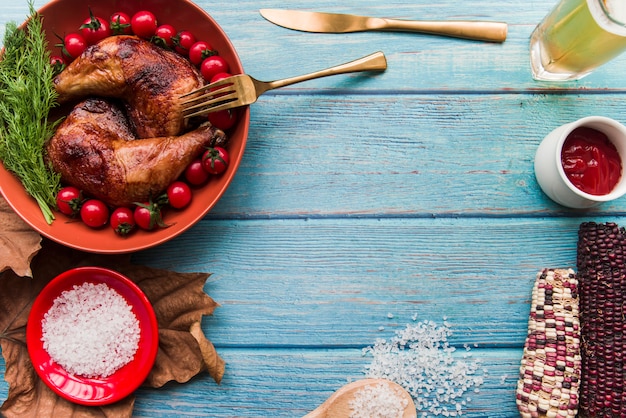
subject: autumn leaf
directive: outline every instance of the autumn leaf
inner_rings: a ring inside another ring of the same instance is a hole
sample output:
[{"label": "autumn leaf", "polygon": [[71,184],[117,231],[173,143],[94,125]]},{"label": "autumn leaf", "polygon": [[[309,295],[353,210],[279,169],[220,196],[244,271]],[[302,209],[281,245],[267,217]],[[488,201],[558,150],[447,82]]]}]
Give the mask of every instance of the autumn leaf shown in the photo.
[{"label": "autumn leaf", "polygon": [[98,407],[89,407],[73,404],[59,397],[40,380],[30,362],[25,343],[25,327],[32,303],[39,292],[52,278],[64,271],[77,266],[100,266],[117,270],[136,282],[153,304],[159,325],[159,350],[155,364],[144,385],[152,387],[160,387],[170,381],[183,383],[205,370],[219,383],[225,368],[224,362],[204,335],[200,327],[202,316],[212,314],[218,304],[202,290],[209,273],[179,273],[131,264],[129,255],[103,255],[84,253],[43,239],[41,250],[32,263],[33,279],[23,279],[11,270],[0,273],[0,306],[7,307],[0,312],[0,345],[6,366],[5,379],[9,384],[9,396],[0,409],[0,413],[8,417],[131,417],[134,404],[134,394],[115,404]]},{"label": "autumn leaf", "polygon": [[130,265],[118,270],[134,280],[144,292],[152,304],[159,322],[159,350],[156,363],[147,379],[146,384],[153,387],[160,387],[172,379],[183,384],[202,371],[207,371],[219,383],[225,367],[219,356],[207,363],[199,342],[190,332],[192,325],[200,322],[203,315],[211,315],[218,305],[202,290],[209,275],[202,273],[193,273],[173,275],[163,270]]},{"label": "autumn leaf", "polygon": [[0,197],[0,272],[10,269],[20,276],[32,277],[32,273],[30,267],[31,261],[40,249],[41,236],[35,231],[16,214],[9,205],[4,198]]},{"label": "autumn leaf", "polygon": [[195,338],[199,345],[204,364],[208,367],[207,371],[216,382],[220,383],[225,370],[225,364],[224,360],[220,358],[212,343],[207,339],[202,330],[200,322],[194,322],[191,327],[190,330],[191,335]]}]

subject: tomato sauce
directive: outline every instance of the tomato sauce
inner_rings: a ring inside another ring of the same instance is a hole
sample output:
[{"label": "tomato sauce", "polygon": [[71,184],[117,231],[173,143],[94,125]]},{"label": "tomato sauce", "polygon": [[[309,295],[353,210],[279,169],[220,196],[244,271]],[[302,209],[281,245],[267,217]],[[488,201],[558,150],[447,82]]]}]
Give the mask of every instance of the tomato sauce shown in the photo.
[{"label": "tomato sauce", "polygon": [[579,127],[572,131],[565,140],[562,150],[561,162],[566,175],[571,182],[582,191],[594,195],[604,195],[610,193],[620,180],[622,173],[622,165],[620,156],[615,146],[604,133],[589,127]]}]

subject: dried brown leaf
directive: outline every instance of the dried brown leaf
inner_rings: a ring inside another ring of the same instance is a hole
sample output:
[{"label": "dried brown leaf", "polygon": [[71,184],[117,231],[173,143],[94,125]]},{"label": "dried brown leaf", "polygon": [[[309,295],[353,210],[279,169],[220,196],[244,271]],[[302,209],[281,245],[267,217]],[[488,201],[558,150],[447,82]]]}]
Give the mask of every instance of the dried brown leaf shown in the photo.
[{"label": "dried brown leaf", "polygon": [[205,370],[218,382],[224,372],[224,363],[199,327],[202,316],[212,314],[218,304],[203,291],[204,284],[209,275],[204,273],[179,273],[130,264],[130,255],[113,256],[84,253],[44,240],[42,249],[32,262],[33,280],[24,280],[12,271],[6,271],[0,274],[0,305],[7,308],[0,311],[0,343],[6,366],[5,379],[9,384],[9,396],[0,409],[0,413],[9,417],[131,417],[134,404],[134,394],[116,404],[99,407],[86,407],[71,403],[57,396],[39,379],[30,362],[25,343],[25,326],[32,303],[39,291],[55,276],[73,267],[91,265],[112,268],[124,274],[136,282],[153,304],[159,325],[159,350],[153,370],[144,384],[153,387],[160,387],[169,381],[185,382]]},{"label": "dried brown leaf", "polygon": [[[203,315],[211,315],[218,304],[202,290],[209,275],[204,273],[178,273],[174,275],[170,272],[164,270],[143,268],[139,269],[135,266],[130,265],[128,270],[120,270],[135,281],[151,301],[159,322],[159,350],[156,363],[145,384],[152,387],[160,387],[170,381],[184,383],[203,371],[207,371],[219,383],[215,377],[224,373],[224,362],[219,363],[221,367],[212,360],[210,364],[206,363],[203,349],[197,339],[189,333],[193,323],[200,323]],[[213,356],[219,357],[213,348]]]},{"label": "dried brown leaf", "polygon": [[206,369],[206,370],[219,385],[224,374],[225,368],[225,364],[224,360],[220,358],[212,343],[207,339],[202,330],[200,322],[194,322],[191,327],[190,332],[192,336],[196,339],[199,345]]},{"label": "dried brown leaf", "polygon": [[41,236],[26,223],[14,212],[5,199],[0,196],[0,272],[10,269],[20,276],[32,277],[30,265],[33,258],[41,248]]}]

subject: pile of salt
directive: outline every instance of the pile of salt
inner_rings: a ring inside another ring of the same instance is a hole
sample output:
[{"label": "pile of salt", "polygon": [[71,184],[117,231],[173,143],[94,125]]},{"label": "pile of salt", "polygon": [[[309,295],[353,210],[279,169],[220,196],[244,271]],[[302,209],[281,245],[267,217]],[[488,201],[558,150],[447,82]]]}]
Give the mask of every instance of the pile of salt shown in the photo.
[{"label": "pile of salt", "polygon": [[42,321],[42,336],[43,346],[53,360],[71,374],[92,378],[109,376],[132,360],[138,348],[140,336],[139,322],[126,301],[118,292],[104,284],[86,283],[63,292],[54,300],[52,306]]},{"label": "pile of salt", "polygon": [[367,385],[355,392],[354,399],[350,401],[349,405],[351,409],[350,418],[402,418],[404,414],[404,410],[408,404],[408,400],[391,387],[386,382],[380,382],[374,386]]},{"label": "pile of salt", "polygon": [[373,360],[366,370],[367,378],[383,378],[394,382],[404,387],[411,395],[421,416],[440,415],[453,417],[462,415],[462,410],[469,398],[463,398],[465,393],[472,388],[477,392],[485,377],[480,372],[480,365],[478,361],[469,359],[467,354],[461,359],[453,359],[455,348],[450,346],[447,340],[452,334],[447,325],[437,326],[433,321],[425,321],[413,324],[407,324],[405,329],[397,331],[391,340],[378,339],[373,346],[364,348],[364,354],[373,356]]}]

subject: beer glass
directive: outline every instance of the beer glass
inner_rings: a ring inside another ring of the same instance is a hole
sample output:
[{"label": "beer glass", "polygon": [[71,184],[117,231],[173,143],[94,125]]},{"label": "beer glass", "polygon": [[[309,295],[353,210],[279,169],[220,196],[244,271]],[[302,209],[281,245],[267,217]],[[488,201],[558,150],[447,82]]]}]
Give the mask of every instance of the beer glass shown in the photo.
[{"label": "beer glass", "polygon": [[536,28],[530,38],[530,56],[533,79],[547,81],[561,81],[581,79],[603,64],[611,60],[626,50],[626,0],[561,0]]}]

